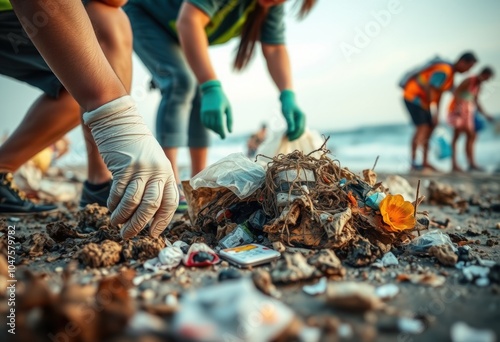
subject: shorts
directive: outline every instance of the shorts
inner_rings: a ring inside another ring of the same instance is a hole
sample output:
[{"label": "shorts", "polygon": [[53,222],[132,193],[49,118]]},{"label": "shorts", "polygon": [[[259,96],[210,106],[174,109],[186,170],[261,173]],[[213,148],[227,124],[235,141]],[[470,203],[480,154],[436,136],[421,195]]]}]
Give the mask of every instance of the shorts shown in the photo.
[{"label": "shorts", "polygon": [[432,125],[432,117],[430,111],[426,110],[419,106],[406,100],[404,100],[406,106],[410,115],[415,126],[426,125]]},{"label": "shorts", "polygon": [[4,75],[29,84],[42,90],[44,93],[53,98],[57,98],[63,86],[48,66],[25,32],[14,11],[2,11],[0,14],[0,74]]}]

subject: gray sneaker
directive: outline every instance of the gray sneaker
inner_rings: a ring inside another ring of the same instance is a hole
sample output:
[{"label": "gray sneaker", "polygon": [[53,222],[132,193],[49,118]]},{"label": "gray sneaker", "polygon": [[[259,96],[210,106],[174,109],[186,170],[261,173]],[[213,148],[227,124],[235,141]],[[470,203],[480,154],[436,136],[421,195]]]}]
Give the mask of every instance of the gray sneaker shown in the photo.
[{"label": "gray sneaker", "polygon": [[79,205],[80,209],[84,208],[86,205],[96,203],[100,206],[107,207],[107,199],[108,199],[112,183],[111,179],[106,186],[98,190],[94,190],[90,189],[89,184],[86,180],[83,185],[81,197]]}]

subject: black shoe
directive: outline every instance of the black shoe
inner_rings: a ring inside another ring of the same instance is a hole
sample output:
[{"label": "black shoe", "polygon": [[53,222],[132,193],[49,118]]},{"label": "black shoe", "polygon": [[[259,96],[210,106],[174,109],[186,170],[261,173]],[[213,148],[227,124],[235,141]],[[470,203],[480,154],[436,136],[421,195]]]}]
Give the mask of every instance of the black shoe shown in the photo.
[{"label": "black shoe", "polygon": [[41,205],[33,203],[32,201],[26,198],[24,192],[20,191],[13,183],[13,175],[10,173],[0,173],[0,215],[4,216],[13,215],[25,215],[43,213],[48,213],[57,211],[58,207],[55,205]]},{"label": "black shoe", "polygon": [[98,191],[90,188],[94,186],[85,181],[83,184],[82,192],[80,201],[79,205],[80,209],[84,209],[86,205],[96,203],[100,206],[106,207],[108,198],[111,190],[112,181],[111,180],[101,187],[100,185]]}]

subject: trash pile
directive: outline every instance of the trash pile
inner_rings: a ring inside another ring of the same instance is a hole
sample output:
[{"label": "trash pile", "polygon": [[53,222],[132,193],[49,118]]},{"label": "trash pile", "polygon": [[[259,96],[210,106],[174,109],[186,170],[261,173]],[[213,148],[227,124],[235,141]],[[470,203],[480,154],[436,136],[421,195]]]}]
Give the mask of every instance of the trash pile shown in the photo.
[{"label": "trash pile", "polygon": [[[411,204],[398,194],[392,195],[376,178],[374,170],[365,170],[363,179],[328,157],[328,151],[323,147],[306,155],[298,150],[286,155],[281,154],[273,158],[256,156],[269,159],[267,171],[240,155],[234,154],[209,167],[190,181],[183,184],[190,209],[189,214],[192,225],[191,230],[215,235],[214,247],[219,249],[230,248],[254,242],[270,246],[279,246],[315,249],[334,249],[335,254],[352,266],[366,266],[389,251],[395,245],[400,245],[413,239],[412,230],[419,227],[417,220],[429,224],[424,212],[415,216],[415,210],[424,197]],[[310,154],[321,152],[318,159]]]}]

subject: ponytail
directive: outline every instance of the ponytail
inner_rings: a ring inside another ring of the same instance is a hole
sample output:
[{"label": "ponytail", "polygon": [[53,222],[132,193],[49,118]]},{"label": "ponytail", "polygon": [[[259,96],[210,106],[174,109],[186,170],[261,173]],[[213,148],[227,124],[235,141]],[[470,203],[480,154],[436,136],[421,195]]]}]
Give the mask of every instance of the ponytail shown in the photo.
[{"label": "ponytail", "polygon": [[[247,66],[253,55],[256,42],[260,39],[261,30],[268,14],[269,8],[264,8],[257,2],[254,9],[249,14],[243,26],[240,42],[236,55],[234,66],[236,70],[242,70]],[[310,11],[316,2],[316,0],[302,0],[302,5],[298,14],[299,19],[304,18]]]}]

